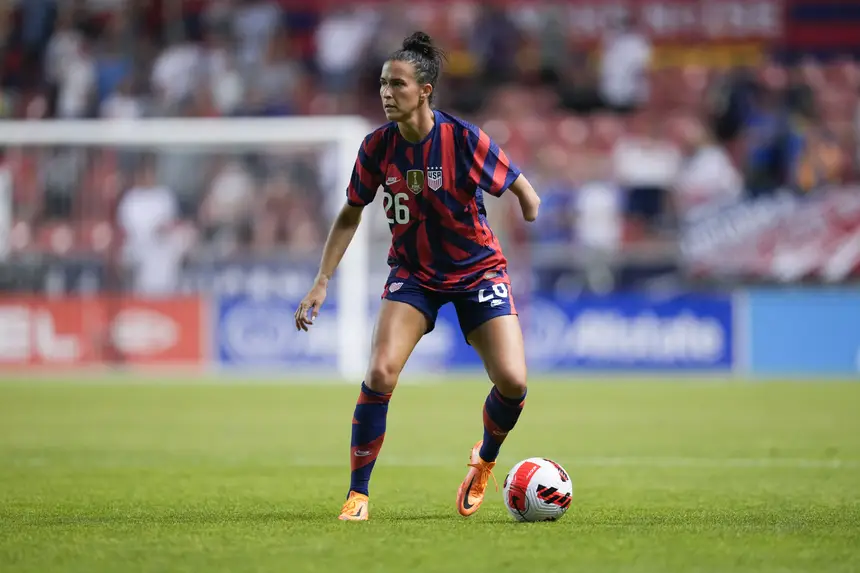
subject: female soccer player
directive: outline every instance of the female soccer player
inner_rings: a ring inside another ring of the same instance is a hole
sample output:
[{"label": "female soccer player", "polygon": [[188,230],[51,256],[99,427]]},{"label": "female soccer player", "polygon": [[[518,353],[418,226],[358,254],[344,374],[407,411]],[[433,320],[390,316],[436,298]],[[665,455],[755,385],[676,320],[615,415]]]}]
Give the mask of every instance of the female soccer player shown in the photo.
[{"label": "female soccer player", "polygon": [[531,185],[504,153],[481,129],[432,107],[443,55],[427,34],[416,31],[383,66],[380,79],[380,94],[385,115],[390,121],[367,136],[359,149],[345,203],[329,232],[316,282],[295,312],[296,329],[309,330],[326,296],[327,285],[359,226],[363,207],[372,202],[380,186],[383,190],[383,204],[393,238],[388,260],[391,270],[382,295],[383,300],[373,335],[370,363],[357,402],[352,423],[350,488],[339,518],[343,520],[368,520],[368,483],[385,435],[388,403],[407,360],[419,340],[433,329],[440,306],[453,302],[464,337],[477,351],[494,386],[485,401],[483,412],[484,438],[472,448],[468,473],[459,488],[456,505],[461,515],[470,516],[479,509],[502,442],[518,421],[526,395],[526,365],[522,335],[511,292],[506,259],[486,219],[483,192],[498,197],[509,188],[518,199],[525,220],[531,222],[537,217],[540,200]]}]

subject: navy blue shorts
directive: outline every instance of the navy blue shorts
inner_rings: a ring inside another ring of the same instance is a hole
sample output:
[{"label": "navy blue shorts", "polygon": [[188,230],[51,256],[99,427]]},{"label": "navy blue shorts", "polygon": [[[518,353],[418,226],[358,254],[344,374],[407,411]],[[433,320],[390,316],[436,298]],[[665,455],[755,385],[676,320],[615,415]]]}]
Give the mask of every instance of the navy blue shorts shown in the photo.
[{"label": "navy blue shorts", "polygon": [[429,289],[413,278],[398,278],[393,271],[387,281],[382,297],[384,299],[406,303],[421,311],[427,318],[429,324],[427,334],[434,329],[439,309],[444,305],[450,302],[454,304],[462,334],[468,343],[468,335],[476,328],[492,318],[517,314],[509,282],[505,279],[485,280],[475,288],[467,291],[446,292]]}]

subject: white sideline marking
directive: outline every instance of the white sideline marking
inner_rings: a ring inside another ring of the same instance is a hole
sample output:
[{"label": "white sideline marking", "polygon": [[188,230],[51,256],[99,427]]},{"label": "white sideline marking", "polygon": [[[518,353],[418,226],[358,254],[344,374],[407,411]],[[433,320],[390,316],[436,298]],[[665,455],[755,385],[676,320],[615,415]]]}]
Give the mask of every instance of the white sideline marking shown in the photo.
[{"label": "white sideline marking", "polygon": [[[597,467],[601,468],[616,467],[667,468],[762,468],[809,469],[860,469],[860,460],[789,458],[715,458],[693,457],[573,457],[558,462],[567,467]],[[393,456],[386,456],[383,451],[379,458],[379,465],[403,467],[447,467],[464,461],[459,458],[443,459],[439,458],[425,459],[417,459]],[[346,461],[328,459],[296,458],[289,461],[290,465],[328,467],[345,465]]]}]

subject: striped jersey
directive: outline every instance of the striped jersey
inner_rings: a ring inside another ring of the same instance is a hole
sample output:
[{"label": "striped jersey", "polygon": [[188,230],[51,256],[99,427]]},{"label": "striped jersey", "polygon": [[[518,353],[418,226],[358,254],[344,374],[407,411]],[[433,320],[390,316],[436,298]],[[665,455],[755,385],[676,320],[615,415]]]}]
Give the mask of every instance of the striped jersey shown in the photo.
[{"label": "striped jersey", "polygon": [[497,238],[487,222],[482,192],[498,197],[520,176],[520,171],[488,135],[472,124],[437,110],[433,129],[421,142],[411,143],[402,137],[395,122],[384,125],[368,135],[360,147],[347,192],[348,203],[353,206],[365,206],[372,202],[381,187],[383,194],[383,207],[393,235],[387,263],[403,278],[411,276],[430,289],[446,291],[469,290],[484,279],[506,274],[507,263]]}]

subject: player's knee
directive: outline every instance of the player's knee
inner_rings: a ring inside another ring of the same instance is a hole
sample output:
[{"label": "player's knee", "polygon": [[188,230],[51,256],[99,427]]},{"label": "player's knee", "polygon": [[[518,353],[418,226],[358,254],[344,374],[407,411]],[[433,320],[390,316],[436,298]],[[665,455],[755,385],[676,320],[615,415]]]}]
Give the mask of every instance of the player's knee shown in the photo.
[{"label": "player's knee", "polygon": [[367,375],[365,383],[372,391],[383,393],[389,393],[393,391],[396,386],[399,375],[399,369],[391,363],[384,361],[376,361],[370,368]]},{"label": "player's knee", "polygon": [[502,370],[493,374],[492,381],[500,393],[507,398],[517,398],[522,396],[526,393],[527,385],[526,374],[525,370],[511,368]]}]

